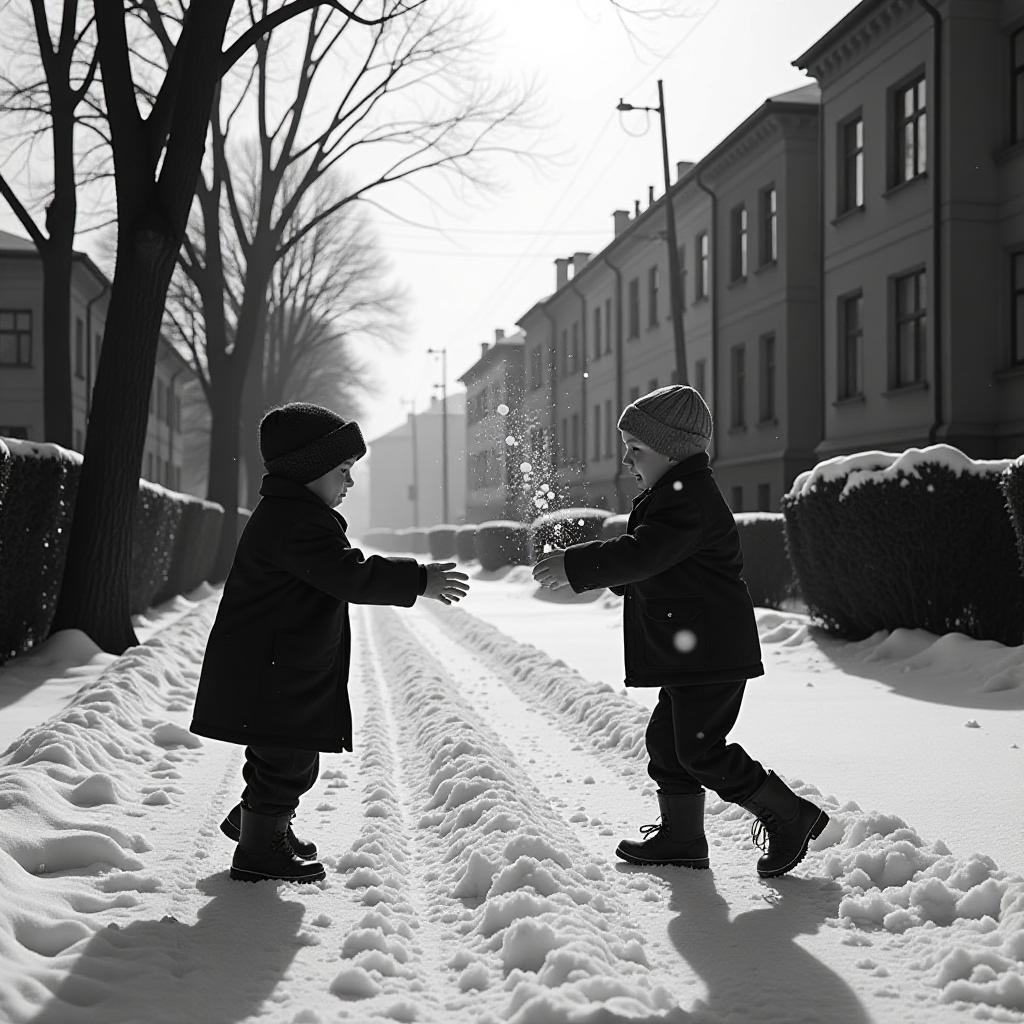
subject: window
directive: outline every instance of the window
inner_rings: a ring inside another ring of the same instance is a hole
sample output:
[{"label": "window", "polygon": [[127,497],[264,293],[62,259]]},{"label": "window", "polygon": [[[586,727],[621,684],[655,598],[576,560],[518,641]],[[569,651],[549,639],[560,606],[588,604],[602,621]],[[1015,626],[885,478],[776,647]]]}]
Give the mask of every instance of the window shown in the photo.
[{"label": "window", "polygon": [[745,391],[746,387],[745,346],[739,345],[731,348],[731,381],[732,389],[731,426],[735,428],[745,428]]},{"label": "window", "polygon": [[767,512],[771,510],[770,484],[759,484],[757,488],[757,493],[758,511]]},{"label": "window", "polygon": [[32,366],[32,312],[27,310],[0,310],[0,366]]},{"label": "window", "polygon": [[561,342],[559,350],[559,374],[562,378],[568,375],[568,333],[567,329],[563,329],[561,333]]},{"label": "window", "polygon": [[656,327],[658,323],[658,302],[659,280],[659,268],[656,266],[651,266],[648,272],[648,327]]},{"label": "window", "polygon": [[748,228],[746,207],[742,204],[732,209],[730,216],[730,273],[732,281],[737,281],[745,277],[747,273],[747,248]]},{"label": "window", "polygon": [[595,306],[593,313],[593,351],[595,360],[599,359],[602,354],[602,319],[600,306]]},{"label": "window", "polygon": [[1014,33],[1011,40],[1012,54],[1012,85],[1011,89],[1012,103],[1012,142],[1016,143],[1024,141],[1024,27]]},{"label": "window", "polygon": [[743,489],[741,485],[736,485],[731,488],[732,499],[731,500],[731,508],[734,513],[743,511]]},{"label": "window", "polygon": [[569,358],[569,373],[574,373],[578,371],[580,354],[579,349],[579,321],[573,321],[571,329],[571,344]]},{"label": "window", "polygon": [[74,348],[75,358],[75,363],[74,372],[77,379],[85,379],[84,323],[81,318],[76,318],[75,323],[75,344]]},{"label": "window", "polygon": [[893,186],[910,181],[924,174],[927,168],[927,139],[926,80],[922,74],[909,84],[895,90],[894,131],[894,149]]},{"label": "window", "polygon": [[776,339],[774,333],[769,333],[762,336],[759,340],[759,422],[774,421],[776,417]]},{"label": "window", "polygon": [[652,392],[658,389],[658,382],[657,378],[651,378],[648,383],[648,393]]},{"label": "window", "polygon": [[763,266],[776,262],[778,258],[778,231],[777,190],[773,184],[761,191],[759,198],[760,214],[759,263]]},{"label": "window", "polygon": [[639,294],[639,278],[634,278],[629,281],[628,288],[628,338],[633,339],[639,336],[640,311]]},{"label": "window", "polygon": [[838,144],[839,154],[838,165],[839,179],[837,192],[838,202],[837,213],[841,214],[864,207],[864,129],[862,117],[858,114],[839,124],[839,139]]},{"label": "window", "polygon": [[894,279],[895,304],[894,347],[893,354],[892,385],[897,388],[923,382],[927,318],[926,311],[926,275],[923,269]]},{"label": "window", "polygon": [[698,264],[695,285],[695,300],[708,298],[710,281],[709,246],[709,239],[706,232],[701,232],[696,236],[695,245]]},{"label": "window", "polygon": [[1012,363],[1017,364],[1024,364],[1024,252],[1019,252],[1012,255],[1012,287],[1013,291],[1011,336],[1012,340]]},{"label": "window", "polygon": [[707,360],[702,358],[697,360],[695,364],[694,385],[695,389],[704,397],[706,393],[706,382]]},{"label": "window", "polygon": [[857,293],[840,298],[838,314],[839,319],[838,381],[837,396],[840,400],[861,395],[863,386],[862,377],[863,298],[861,291]]},{"label": "window", "polygon": [[609,354],[612,350],[612,301],[610,298],[605,300],[605,353]]},{"label": "window", "polygon": [[593,427],[593,458],[595,462],[601,459],[601,441],[602,437],[601,428],[601,407],[599,403],[594,404]]},{"label": "window", "polygon": [[613,433],[615,423],[612,410],[612,402],[610,399],[605,401],[605,458],[612,457],[614,450],[615,441]]},{"label": "window", "polygon": [[153,456],[151,452],[146,454],[146,464],[147,466],[146,479],[152,481],[153,477]]},{"label": "window", "polygon": [[678,262],[680,278],[680,290],[679,300],[682,309],[686,309],[686,281],[687,275],[686,252],[685,245],[680,244],[678,248]]}]

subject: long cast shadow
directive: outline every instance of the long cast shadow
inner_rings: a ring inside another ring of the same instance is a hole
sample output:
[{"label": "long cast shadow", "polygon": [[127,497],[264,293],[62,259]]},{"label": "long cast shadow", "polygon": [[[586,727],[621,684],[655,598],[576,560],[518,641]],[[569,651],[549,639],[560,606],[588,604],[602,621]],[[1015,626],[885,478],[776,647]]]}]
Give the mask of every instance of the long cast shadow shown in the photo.
[{"label": "long cast shadow", "polygon": [[[716,889],[712,871],[691,872],[684,869],[649,869],[670,886],[670,908],[675,915],[668,924],[668,937],[682,958],[704,983],[708,995],[691,1009],[717,1019],[743,1021],[783,1021],[794,1024],[868,1024],[872,1019],[860,1000],[844,979],[793,940],[798,935],[815,933],[825,920],[836,915],[840,888],[829,880],[786,877],[767,883],[753,882],[763,890],[764,904],[732,916],[730,904]],[[622,866],[621,871],[636,871]]]},{"label": "long cast shadow", "polygon": [[231,1024],[256,1015],[284,977],[301,943],[297,940],[305,908],[297,899],[288,899],[288,890],[270,883],[248,884],[231,881],[225,871],[200,880],[196,886],[212,898],[200,909],[195,925],[185,925],[171,918],[138,921],[119,928],[105,928],[91,938],[49,1000],[32,1019],[30,1024],[72,1024],[101,1021],[105,1024],[136,1024],[167,1021]]}]

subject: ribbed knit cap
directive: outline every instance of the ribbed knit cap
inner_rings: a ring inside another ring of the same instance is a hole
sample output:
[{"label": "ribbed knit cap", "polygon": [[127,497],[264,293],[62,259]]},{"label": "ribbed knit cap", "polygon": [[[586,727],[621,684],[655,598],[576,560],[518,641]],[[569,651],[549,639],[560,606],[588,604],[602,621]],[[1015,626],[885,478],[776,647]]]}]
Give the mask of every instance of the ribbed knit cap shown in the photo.
[{"label": "ribbed knit cap", "polygon": [[364,457],[366,446],[357,422],[345,420],[327,408],[307,403],[289,403],[266,412],[259,425],[259,446],[267,472],[304,484],[320,477],[348,459]]},{"label": "ribbed knit cap", "polygon": [[709,448],[713,430],[711,413],[698,391],[688,385],[670,385],[653,391],[627,406],[618,420],[618,428],[641,440],[653,450],[676,460],[682,460]]}]

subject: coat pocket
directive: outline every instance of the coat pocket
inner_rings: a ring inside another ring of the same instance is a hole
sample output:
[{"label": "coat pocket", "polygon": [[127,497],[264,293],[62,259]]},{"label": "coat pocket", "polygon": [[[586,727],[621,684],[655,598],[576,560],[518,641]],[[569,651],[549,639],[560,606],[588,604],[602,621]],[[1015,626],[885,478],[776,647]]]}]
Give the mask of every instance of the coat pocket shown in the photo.
[{"label": "coat pocket", "polygon": [[333,643],[326,643],[310,638],[308,634],[283,632],[275,634],[271,654],[271,667],[286,668],[298,671],[320,671],[330,668],[337,654],[339,638],[335,638]]},{"label": "coat pocket", "polygon": [[709,636],[705,621],[704,602],[697,598],[689,599],[656,599],[645,602],[642,611],[642,626],[644,634],[643,660],[648,667],[694,669],[706,664],[709,656]]}]

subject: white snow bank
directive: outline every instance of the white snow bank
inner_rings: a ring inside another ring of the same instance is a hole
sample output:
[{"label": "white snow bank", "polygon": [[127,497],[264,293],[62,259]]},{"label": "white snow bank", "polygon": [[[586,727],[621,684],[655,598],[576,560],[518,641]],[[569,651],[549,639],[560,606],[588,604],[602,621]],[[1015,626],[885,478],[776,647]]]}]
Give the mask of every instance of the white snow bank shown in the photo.
[{"label": "white snow bank", "polygon": [[797,476],[786,496],[797,498],[812,492],[822,483],[843,479],[847,481],[841,493],[841,498],[862,485],[882,483],[904,477],[918,477],[920,468],[925,465],[941,466],[959,476],[965,473],[976,475],[999,474],[1012,465],[1014,460],[972,460],[956,447],[945,444],[937,444],[923,448],[910,448],[900,453],[870,451],[835,457],[824,461]]}]

